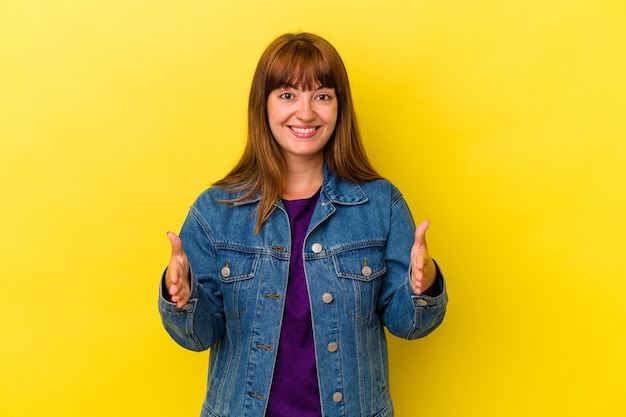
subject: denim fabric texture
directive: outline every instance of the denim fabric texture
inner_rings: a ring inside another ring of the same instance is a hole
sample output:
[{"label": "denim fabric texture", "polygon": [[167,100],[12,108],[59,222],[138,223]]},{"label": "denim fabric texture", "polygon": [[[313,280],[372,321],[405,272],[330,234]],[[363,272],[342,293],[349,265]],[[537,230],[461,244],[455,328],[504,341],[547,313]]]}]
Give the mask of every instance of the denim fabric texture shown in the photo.
[{"label": "denim fabric texture", "polygon": [[[387,343],[384,328],[394,335],[406,339],[416,339],[430,334],[443,321],[448,298],[443,277],[438,271],[437,282],[440,292],[438,296],[414,295],[410,285],[410,254],[414,241],[415,226],[408,206],[397,188],[384,179],[358,184],[343,181],[325,169],[322,189],[304,242],[303,257],[312,313],[319,384],[323,415],[327,417],[373,417],[394,416],[389,387]],[[237,197],[213,186],[201,194],[192,206],[180,232],[184,249],[190,261],[192,290],[189,302],[180,310],[160,294],[158,305],[164,327],[174,340],[185,348],[196,351],[211,350],[206,396],[200,416],[225,417],[264,417],[271,385],[282,320],[290,256],[290,227],[288,218],[281,201],[258,235],[254,234],[258,199],[234,204],[219,202]]]}]

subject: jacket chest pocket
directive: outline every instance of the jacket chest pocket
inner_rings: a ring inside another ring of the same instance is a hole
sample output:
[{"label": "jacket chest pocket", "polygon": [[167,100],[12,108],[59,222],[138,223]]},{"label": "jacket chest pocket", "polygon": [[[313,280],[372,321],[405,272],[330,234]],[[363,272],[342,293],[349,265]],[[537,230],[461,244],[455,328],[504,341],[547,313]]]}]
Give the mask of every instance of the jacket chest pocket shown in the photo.
[{"label": "jacket chest pocket", "polygon": [[228,319],[238,319],[244,316],[247,312],[248,300],[250,296],[251,289],[259,262],[260,255],[242,251],[221,249],[218,253],[218,274],[223,292],[224,310],[225,314]]},{"label": "jacket chest pocket", "polygon": [[387,270],[384,261],[384,246],[367,246],[346,250],[333,255],[335,269],[343,290],[345,311],[348,316],[361,320],[369,320],[375,314],[382,277]]}]

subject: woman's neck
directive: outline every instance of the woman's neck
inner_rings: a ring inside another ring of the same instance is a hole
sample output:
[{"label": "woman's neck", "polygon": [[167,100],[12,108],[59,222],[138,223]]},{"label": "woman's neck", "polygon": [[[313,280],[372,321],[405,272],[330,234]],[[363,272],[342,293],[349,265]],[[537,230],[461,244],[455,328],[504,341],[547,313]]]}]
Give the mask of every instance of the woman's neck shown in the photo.
[{"label": "woman's neck", "polygon": [[286,200],[291,200],[307,198],[312,196],[322,186],[324,173],[323,168],[323,161],[319,162],[307,164],[288,165],[288,169],[286,181],[282,194],[282,198]]}]

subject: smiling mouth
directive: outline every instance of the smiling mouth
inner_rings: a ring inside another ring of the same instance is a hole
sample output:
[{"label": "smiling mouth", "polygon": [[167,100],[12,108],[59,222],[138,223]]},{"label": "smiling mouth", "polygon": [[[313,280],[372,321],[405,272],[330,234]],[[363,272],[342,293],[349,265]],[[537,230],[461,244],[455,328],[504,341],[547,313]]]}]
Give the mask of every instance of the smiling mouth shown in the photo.
[{"label": "smiling mouth", "polygon": [[317,127],[304,128],[294,127],[290,127],[291,130],[298,134],[305,135],[307,135],[313,133],[317,130]]}]

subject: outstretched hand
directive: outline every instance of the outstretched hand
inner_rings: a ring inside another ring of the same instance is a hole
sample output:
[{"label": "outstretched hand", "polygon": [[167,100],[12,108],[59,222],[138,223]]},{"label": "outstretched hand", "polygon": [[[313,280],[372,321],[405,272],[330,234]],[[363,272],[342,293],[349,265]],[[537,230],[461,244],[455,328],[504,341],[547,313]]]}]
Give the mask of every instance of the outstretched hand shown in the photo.
[{"label": "outstretched hand", "polygon": [[415,233],[415,242],[411,251],[411,285],[415,294],[421,294],[433,285],[436,278],[436,268],[434,262],[428,252],[425,236],[427,230],[429,226],[430,222],[426,220],[417,227]]},{"label": "outstretched hand", "polygon": [[181,239],[173,232],[166,233],[172,245],[172,253],[165,277],[165,283],[172,302],[176,303],[178,308],[182,308],[189,300],[191,290],[189,262],[183,248]]}]

